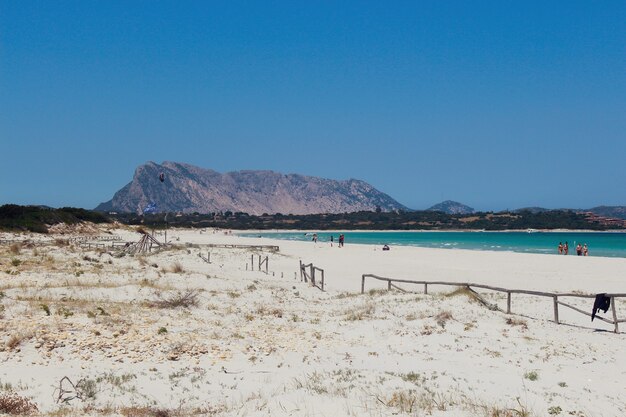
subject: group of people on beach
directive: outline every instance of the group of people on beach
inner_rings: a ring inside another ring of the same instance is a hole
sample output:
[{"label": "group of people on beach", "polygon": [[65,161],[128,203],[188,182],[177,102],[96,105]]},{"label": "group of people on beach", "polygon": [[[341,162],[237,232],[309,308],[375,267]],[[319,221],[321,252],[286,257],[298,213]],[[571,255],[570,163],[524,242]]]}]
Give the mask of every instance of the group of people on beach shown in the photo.
[{"label": "group of people on beach", "polygon": [[[588,256],[588,246],[586,243],[582,246],[579,242],[576,247],[576,252],[577,256]],[[568,255],[569,253],[569,246],[567,240],[564,245],[562,242],[559,243],[558,248],[558,253],[564,255]]]},{"label": "group of people on beach", "polygon": [[[343,247],[344,245],[345,236],[342,234],[339,235],[338,243],[338,247]],[[329,239],[331,247],[333,246],[334,242],[334,237],[332,234]],[[317,241],[317,236],[318,235],[314,234],[314,243],[318,242]]]}]

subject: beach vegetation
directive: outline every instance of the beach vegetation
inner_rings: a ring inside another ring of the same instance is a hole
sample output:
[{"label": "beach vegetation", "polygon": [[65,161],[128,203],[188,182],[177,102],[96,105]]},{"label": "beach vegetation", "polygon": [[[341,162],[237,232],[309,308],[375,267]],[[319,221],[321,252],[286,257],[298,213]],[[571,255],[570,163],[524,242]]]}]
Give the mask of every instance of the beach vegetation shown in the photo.
[{"label": "beach vegetation", "polygon": [[15,349],[21,344],[25,337],[21,334],[13,334],[6,343],[6,347],[10,350],[14,350]]},{"label": "beach vegetation", "polygon": [[326,379],[324,374],[318,372],[314,372],[305,376],[303,379],[295,378],[294,383],[296,389],[305,389],[305,390],[318,395],[323,395],[329,393],[328,388],[324,383]]},{"label": "beach vegetation", "polygon": [[343,292],[339,294],[333,297],[333,298],[338,299],[352,298],[357,297],[361,295],[360,293],[350,292]]},{"label": "beach vegetation", "polygon": [[410,389],[408,390],[399,390],[392,393],[382,401],[387,406],[396,409],[398,412],[412,415],[418,411],[423,411],[427,414],[432,414],[434,410],[441,411],[445,411],[456,404],[453,398],[452,394],[445,394],[427,389],[421,390]]},{"label": "beach vegetation", "polygon": [[184,272],[184,268],[180,262],[175,262],[170,269],[171,272],[174,273],[182,273]]},{"label": "beach vegetation", "polygon": [[42,310],[46,313],[47,316],[50,316],[51,314],[51,312],[49,306],[46,304],[41,304],[40,306]]},{"label": "beach vegetation", "polygon": [[157,333],[160,335],[168,333],[168,332],[167,328],[163,327],[161,327],[159,328]]},{"label": "beach vegetation", "polygon": [[9,250],[11,254],[15,255],[19,255],[21,252],[22,247],[21,243],[14,243],[10,245]]},{"label": "beach vegetation", "polygon": [[560,387],[567,387],[567,383],[565,382],[559,382],[558,385]]},{"label": "beach vegetation", "polygon": [[62,306],[57,309],[56,314],[65,318],[67,318],[75,314],[65,306]]},{"label": "beach vegetation", "polygon": [[552,406],[548,408],[548,414],[551,415],[557,415],[561,414],[563,410],[562,409],[560,406]]},{"label": "beach vegetation", "polygon": [[346,315],[346,320],[351,321],[359,321],[372,316],[376,309],[375,304],[371,303],[367,303],[350,310]]},{"label": "beach vegetation", "polygon": [[530,381],[534,381],[538,380],[539,377],[537,372],[535,371],[529,371],[524,374],[524,378],[530,380]]},{"label": "beach vegetation", "polygon": [[380,295],[386,294],[389,291],[386,289],[370,289],[368,292],[369,296],[374,297]]},{"label": "beach vegetation", "polygon": [[156,301],[152,304],[160,308],[172,309],[179,308],[187,308],[194,307],[198,305],[199,290],[194,289],[190,289],[185,291],[180,291],[168,297],[163,297],[159,295],[160,299]]},{"label": "beach vegetation", "polygon": [[446,323],[453,318],[452,313],[448,311],[441,311],[435,316],[435,320],[438,325],[442,328],[445,328]]},{"label": "beach vegetation", "polygon": [[523,330],[527,330],[528,326],[526,320],[516,318],[512,317],[507,317],[506,321],[506,325],[507,324],[511,326],[518,326],[522,328]]},{"label": "beach vegetation", "polygon": [[421,376],[419,373],[416,373],[411,371],[411,372],[405,374],[401,374],[400,377],[401,377],[403,381],[413,383],[417,385],[426,381],[426,378]]},{"label": "beach vegetation", "polygon": [[30,415],[35,413],[38,411],[38,407],[30,400],[13,392],[0,394],[0,414],[13,415]]}]

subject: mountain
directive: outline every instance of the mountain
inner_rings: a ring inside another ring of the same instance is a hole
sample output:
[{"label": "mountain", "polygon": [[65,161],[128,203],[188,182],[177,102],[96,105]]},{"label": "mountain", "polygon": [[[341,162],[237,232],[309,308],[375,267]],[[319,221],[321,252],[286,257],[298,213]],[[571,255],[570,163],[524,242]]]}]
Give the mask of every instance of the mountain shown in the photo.
[{"label": "mountain", "polygon": [[597,215],[609,218],[626,219],[626,206],[599,206],[587,210]]},{"label": "mountain", "polygon": [[[271,171],[238,171],[221,174],[215,171],[177,162],[164,162],[160,164],[149,162],[138,167],[131,182],[114,194],[112,199],[99,205],[96,210],[103,211],[136,212],[143,210],[150,205],[157,212],[209,213],[222,211],[241,212],[258,215],[265,213],[302,214],[327,213],[337,213],[374,210],[379,206],[383,211],[408,210],[403,205],[365,182],[353,179],[339,181],[295,174],[283,174]],[[159,175],[164,173],[164,182],[160,181]]]},{"label": "mountain", "polygon": [[446,200],[427,209],[426,211],[437,211],[442,212],[448,214],[471,214],[476,211],[472,208],[461,203],[449,200]]}]

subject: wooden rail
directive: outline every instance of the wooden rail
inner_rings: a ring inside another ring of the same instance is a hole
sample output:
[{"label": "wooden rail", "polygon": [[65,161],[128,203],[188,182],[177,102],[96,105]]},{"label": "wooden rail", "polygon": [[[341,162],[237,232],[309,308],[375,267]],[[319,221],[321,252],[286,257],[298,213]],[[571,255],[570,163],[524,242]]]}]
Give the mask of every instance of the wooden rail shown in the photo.
[{"label": "wooden rail", "polygon": [[[303,264],[300,259],[300,269],[301,281],[307,282],[311,281],[311,284],[322,291],[324,291],[325,279],[325,274],[324,270],[320,268],[315,266],[311,263],[307,264]],[[316,272],[319,272],[321,280],[318,282],[316,278]],[[309,273],[305,270],[309,267]]]},{"label": "wooden rail", "polygon": [[81,236],[69,238],[69,242],[74,242],[95,241],[118,241],[122,240],[120,236],[110,236],[104,235],[106,236]]},{"label": "wooden rail", "polygon": [[[378,276],[373,274],[362,274],[361,293],[365,293],[365,284],[366,278],[372,278],[378,280],[387,282],[389,291],[393,287],[405,292],[405,290],[395,285],[394,282],[399,283],[424,285],[424,294],[428,294],[428,285],[437,285],[463,287],[468,289],[475,293],[474,288],[478,288],[507,293],[507,306],[506,313],[511,315],[512,294],[524,294],[552,298],[553,304],[554,323],[560,324],[558,306],[561,305],[591,317],[591,314],[569,304],[559,301],[559,297],[587,298],[591,298],[595,299],[596,295],[590,294],[568,293],[557,293],[518,289],[510,289],[483,284],[463,282],[431,281],[398,279]],[[604,294],[611,299],[612,320],[607,319],[596,315],[595,317],[603,321],[614,325],[614,332],[619,333],[618,323],[626,322],[626,319],[618,319],[615,303],[617,298],[626,298],[626,293],[608,293]]]},{"label": "wooden rail", "polygon": [[279,252],[279,246],[271,245],[246,245],[224,244],[203,244],[202,246],[214,248],[218,248],[241,249],[251,249],[260,251],[264,251]]}]

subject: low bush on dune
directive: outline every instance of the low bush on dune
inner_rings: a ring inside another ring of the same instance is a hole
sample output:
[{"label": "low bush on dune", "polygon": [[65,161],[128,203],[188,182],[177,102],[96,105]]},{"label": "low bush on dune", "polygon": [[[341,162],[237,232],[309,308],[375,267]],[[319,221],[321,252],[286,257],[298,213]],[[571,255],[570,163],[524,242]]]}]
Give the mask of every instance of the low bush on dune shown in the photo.
[{"label": "low bush on dune", "polygon": [[0,395],[0,414],[17,415],[30,415],[36,413],[38,410],[37,406],[28,399],[19,395],[16,393],[4,393]]},{"label": "low bush on dune", "polygon": [[179,292],[166,298],[161,298],[153,303],[151,304],[159,308],[166,308],[171,309],[183,307],[184,308],[194,307],[198,305],[199,290],[188,290],[183,292]]}]

